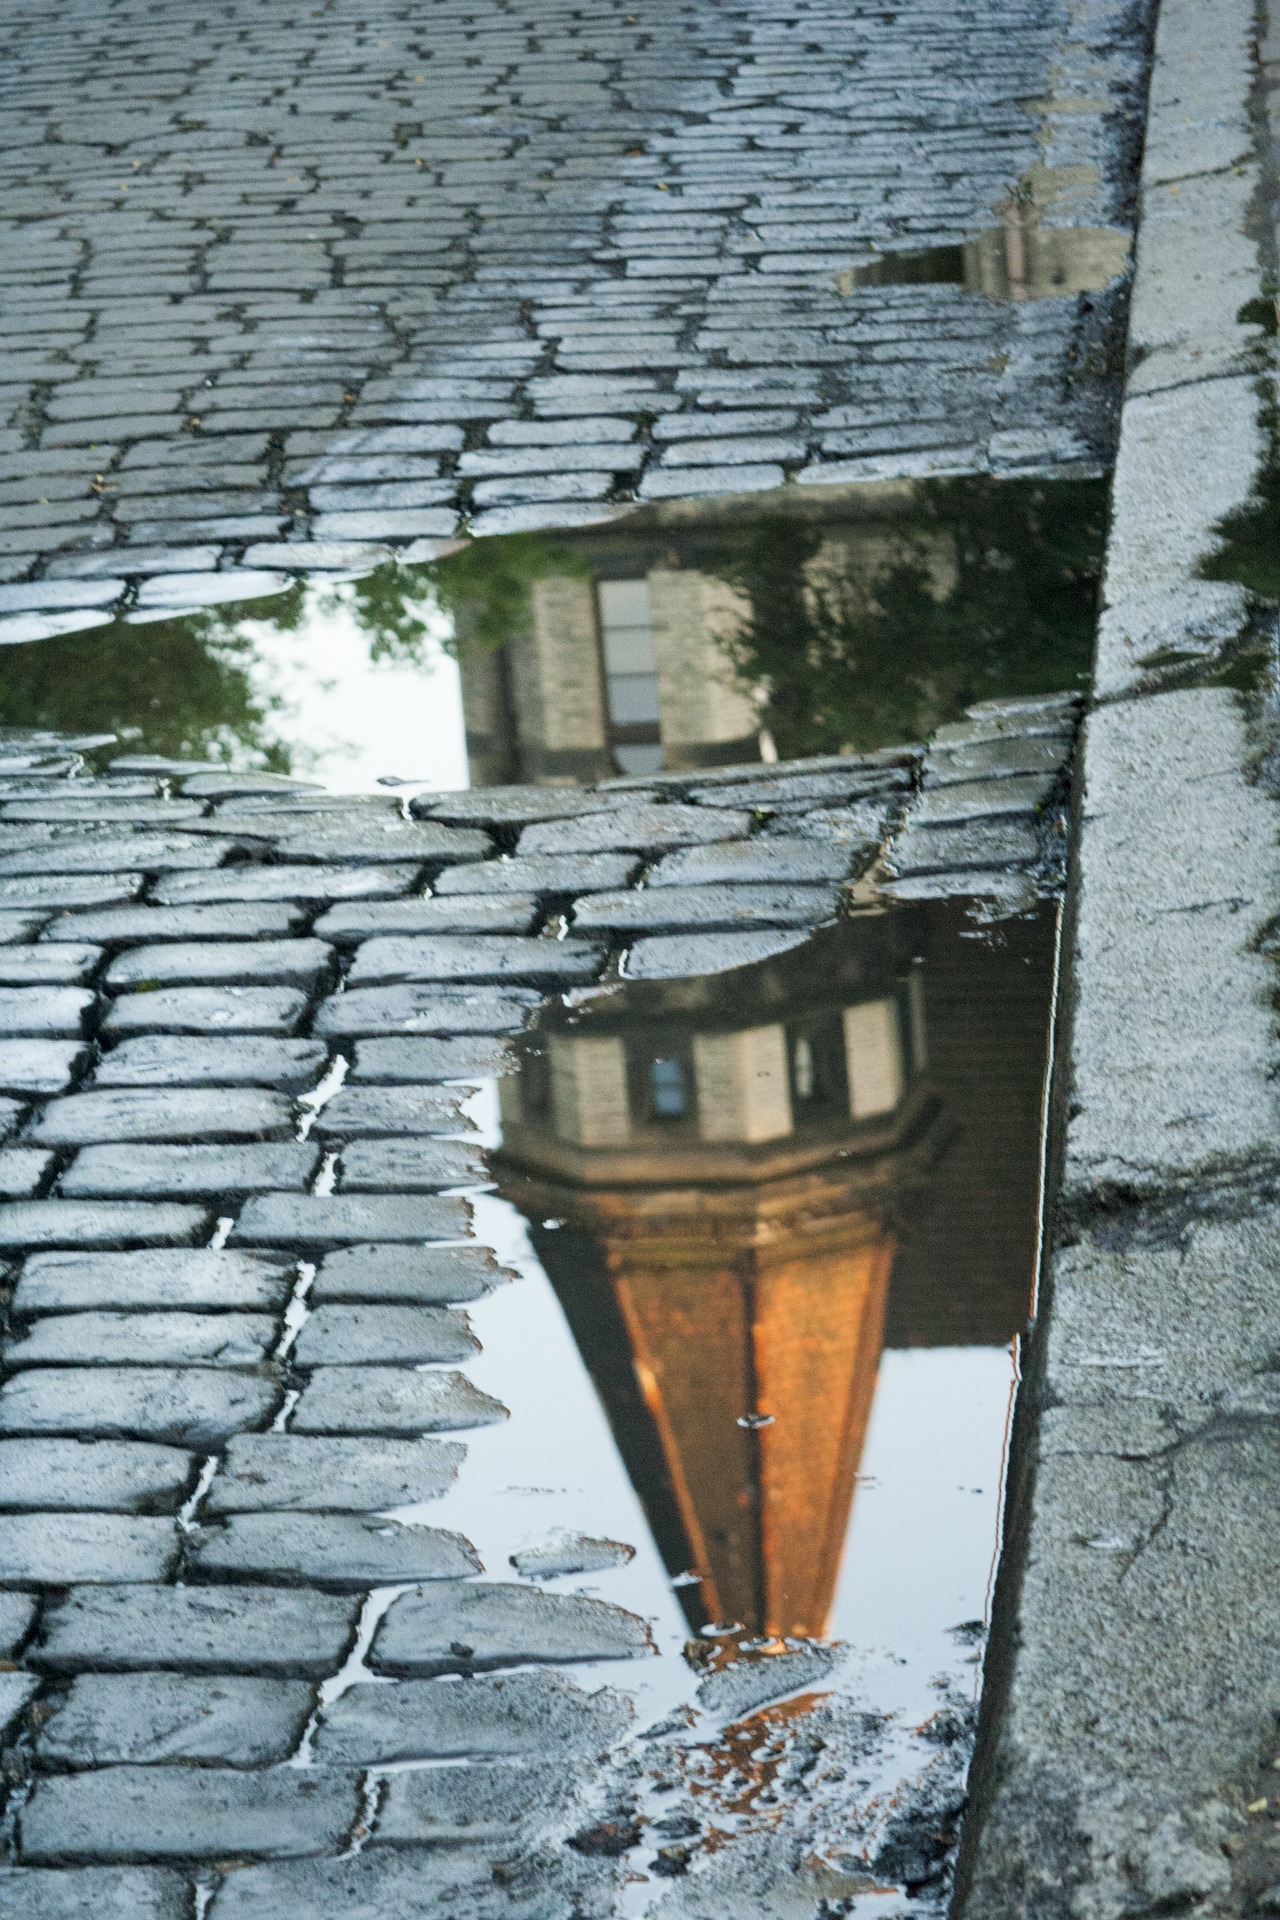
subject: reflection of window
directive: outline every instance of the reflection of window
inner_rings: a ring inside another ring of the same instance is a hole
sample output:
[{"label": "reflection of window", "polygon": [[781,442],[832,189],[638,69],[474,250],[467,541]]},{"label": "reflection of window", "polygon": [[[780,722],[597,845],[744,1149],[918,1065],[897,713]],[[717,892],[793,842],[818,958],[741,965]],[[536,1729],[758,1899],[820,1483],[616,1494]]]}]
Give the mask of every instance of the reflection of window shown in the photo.
[{"label": "reflection of window", "polygon": [[650,1088],[652,1111],[655,1117],[662,1119],[684,1118],[688,1108],[687,1088],[683,1064],[679,1058],[668,1056],[651,1059],[650,1065]]},{"label": "reflection of window", "polygon": [[599,582],[598,595],[609,743],[621,771],[640,774],[659,770],[663,764],[660,736],[659,686],[648,579]]},{"label": "reflection of window", "polygon": [[843,1025],[838,1017],[792,1025],[787,1029],[792,1103],[797,1122],[842,1117],[848,1112],[848,1101]]}]

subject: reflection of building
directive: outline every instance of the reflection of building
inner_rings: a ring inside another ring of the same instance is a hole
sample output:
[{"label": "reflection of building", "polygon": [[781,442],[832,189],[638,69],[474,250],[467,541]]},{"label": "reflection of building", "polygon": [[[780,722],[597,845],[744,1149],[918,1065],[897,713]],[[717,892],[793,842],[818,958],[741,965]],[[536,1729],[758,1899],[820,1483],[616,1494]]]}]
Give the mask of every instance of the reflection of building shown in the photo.
[{"label": "reflection of building", "polygon": [[[1047,988],[1038,928],[1020,930],[1016,955],[950,940],[938,967],[954,1032],[939,1036],[947,1072],[934,1076],[929,920],[897,913],[860,917],[822,935],[804,951],[711,980],[637,984],[573,1015],[561,1011],[524,1058],[518,1079],[505,1084],[501,1185],[526,1214],[670,1570],[697,1569],[702,1588],[683,1590],[693,1617],[737,1620],[754,1631],[822,1634],[834,1590],[883,1340],[892,1268],[912,1275],[905,1317],[929,1329],[933,1308],[914,1244],[923,1217],[935,1294],[961,1276],[975,1296],[960,1313],[961,1339],[1004,1342],[1024,1317],[1032,1257],[1039,1082]],[[981,1072],[992,1047],[1000,1057],[999,1112],[987,1113]],[[1003,1029],[991,1017],[1013,978],[1028,985]],[[978,1243],[948,1249],[946,1213],[967,1201],[958,1222]],[[997,1219],[995,1239],[983,1240],[983,1217]]]}]

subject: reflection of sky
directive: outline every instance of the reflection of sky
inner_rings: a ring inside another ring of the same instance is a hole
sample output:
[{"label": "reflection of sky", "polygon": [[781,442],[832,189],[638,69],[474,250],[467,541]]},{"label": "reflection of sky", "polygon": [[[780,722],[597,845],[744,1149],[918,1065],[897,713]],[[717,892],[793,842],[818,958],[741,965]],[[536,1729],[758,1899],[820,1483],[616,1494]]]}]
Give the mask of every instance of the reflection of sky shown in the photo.
[{"label": "reflection of sky", "polygon": [[358,628],[345,607],[323,613],[318,605],[323,589],[308,591],[308,616],[296,633],[283,632],[248,619],[240,629],[255,642],[255,659],[250,671],[255,691],[283,703],[273,718],[274,731],[290,746],[296,773],[340,792],[373,789],[380,775],[398,775],[430,788],[450,790],[468,785],[460,680],[456,663],[440,644],[451,633],[448,618],[430,605],[414,608],[428,624],[425,666],[370,661],[370,636]]}]

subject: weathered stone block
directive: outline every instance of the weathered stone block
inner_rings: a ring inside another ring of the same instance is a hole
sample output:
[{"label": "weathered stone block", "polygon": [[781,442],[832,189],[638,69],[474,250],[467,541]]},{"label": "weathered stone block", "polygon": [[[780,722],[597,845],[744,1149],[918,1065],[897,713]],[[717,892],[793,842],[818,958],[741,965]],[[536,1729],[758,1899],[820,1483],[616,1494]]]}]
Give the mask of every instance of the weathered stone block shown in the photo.
[{"label": "weathered stone block", "polygon": [[194,1537],[190,1562],[201,1576],[211,1579],[263,1579],[277,1585],[302,1585],[351,1592],[404,1582],[459,1579],[482,1569],[476,1553],[460,1533],[419,1525],[400,1526],[379,1517],[364,1518],[345,1513],[291,1512],[250,1512],[231,1515],[224,1523],[200,1529]]},{"label": "weathered stone block", "polygon": [[118,1141],[175,1141],[226,1138],[287,1139],[294,1131],[293,1104],[281,1094],[253,1089],[112,1089],[76,1093],[51,1105],[28,1127],[26,1139],[36,1145],[81,1145]]},{"label": "weathered stone block", "polygon": [[7,1920],[188,1920],[189,1900],[186,1876],[178,1871],[145,1867],[92,1867],[58,1870],[0,1868],[0,1910]]},{"label": "weathered stone block", "polygon": [[479,1344],[469,1326],[466,1315],[446,1306],[343,1304],[318,1304],[305,1321],[293,1351],[298,1366],[377,1363],[412,1364],[465,1360],[479,1351]]},{"label": "weathered stone block", "polygon": [[0,1151],[0,1200],[26,1199],[35,1194],[45,1181],[54,1163],[55,1156],[51,1150],[12,1148]]},{"label": "weathered stone block", "polygon": [[550,1670],[404,1682],[392,1689],[367,1683],[356,1684],[322,1711],[315,1741],[315,1756],[327,1764],[361,1766],[410,1760],[463,1757],[502,1758],[545,1756],[563,1760],[574,1754],[597,1753],[624,1734],[635,1716],[629,1697],[607,1689],[587,1693],[565,1675]]},{"label": "weathered stone block", "polygon": [[71,1198],[87,1197],[204,1198],[243,1196],[253,1192],[286,1189],[304,1190],[320,1162],[320,1147],[297,1141],[268,1144],[180,1145],[108,1145],[82,1149],[60,1181],[59,1192]]},{"label": "weathered stone block", "polygon": [[84,1031],[88,1015],[95,1001],[91,990],[79,987],[33,987],[0,988],[0,1037],[79,1038]]},{"label": "weathered stone block", "polygon": [[163,1581],[171,1576],[179,1556],[180,1541],[172,1520],[95,1512],[0,1513],[0,1585],[65,1587],[76,1583]]},{"label": "weathered stone block", "polygon": [[329,1054],[321,1042],[305,1039],[226,1035],[199,1037],[150,1035],[124,1040],[100,1059],[90,1080],[93,1087],[235,1086],[245,1085],[296,1091],[313,1085],[323,1075]]},{"label": "weathered stone block", "polygon": [[107,1043],[118,1037],[147,1032],[293,1034],[307,1006],[307,995],[294,988],[244,987],[176,987],[124,993],[113,1001],[100,1029]]},{"label": "weathered stone block", "polygon": [[929,788],[912,809],[910,817],[913,824],[942,826],[981,819],[1034,814],[1051,795],[1055,783],[1053,778],[1042,776],[1018,776],[1012,778],[965,782]]},{"label": "weathered stone block", "polygon": [[308,1298],[314,1307],[335,1300],[381,1300],[410,1302],[425,1305],[467,1301],[481,1297],[499,1283],[514,1277],[512,1270],[501,1267],[489,1249],[474,1246],[454,1247],[424,1247],[358,1244],[325,1255]]},{"label": "weathered stone block", "polygon": [[[457,1372],[421,1372],[410,1368],[338,1366],[318,1369],[305,1387],[291,1417],[291,1430],[296,1433],[358,1433],[412,1436],[428,1432],[489,1425],[508,1417],[504,1407]],[[4,1393],[0,1391],[0,1427],[3,1421]]]},{"label": "weathered stone block", "polygon": [[394,897],[407,893],[420,875],[418,864],[387,866],[298,865],[294,864],[265,865],[249,864],[207,873],[174,874],[161,879],[153,889],[158,903],[176,907],[207,902],[318,901],[332,902],[344,899]]},{"label": "weathered stone block", "polygon": [[510,1071],[513,1062],[504,1040],[482,1035],[469,1035],[454,1039],[411,1036],[397,1039],[365,1039],[356,1044],[350,1080],[358,1084],[428,1083],[481,1078]]},{"label": "weathered stone block", "polygon": [[42,941],[95,941],[111,946],[137,941],[198,940],[256,940],[286,936],[306,917],[303,909],[285,900],[164,907],[140,905],[98,908],[60,916],[48,923],[41,936]]},{"label": "weathered stone block", "polygon": [[389,812],[383,815],[367,814],[346,820],[317,819],[314,824],[293,826],[276,841],[279,854],[289,860],[379,862],[411,860],[441,864],[484,859],[494,848],[487,834],[473,829],[457,829],[432,821],[405,820],[401,815]]},{"label": "weathered stone block", "polygon": [[428,1842],[443,1845],[478,1844],[509,1846],[566,1813],[576,1787],[572,1777],[554,1769],[503,1762],[478,1761],[469,1765],[433,1767],[391,1775],[374,1839],[381,1844]]},{"label": "weathered stone block", "polygon": [[267,1433],[232,1436],[202,1509],[210,1515],[244,1512],[325,1511],[377,1512],[438,1498],[452,1485],[466,1450],[458,1441],[326,1438],[294,1433]]},{"label": "weathered stone block", "polygon": [[138,947],[119,954],[107,970],[106,983],[109,990],[123,990],[149,982],[175,986],[226,984],[288,986],[309,990],[333,957],[333,949],[322,940],[308,938],[291,940],[173,941]]},{"label": "weathered stone block", "polygon": [[233,1432],[265,1424],[281,1396],[273,1380],[230,1369],[137,1367],[57,1368],[32,1368],[7,1380],[0,1390],[0,1434],[61,1434],[148,1439],[207,1449],[220,1444]]},{"label": "weathered stone block", "polygon": [[425,1846],[403,1849],[378,1849],[336,1859],[304,1859],[272,1865],[251,1866],[229,1872],[210,1907],[210,1920],[293,1920],[300,1915],[323,1915],[325,1920],[443,1920],[452,1913],[465,1914],[467,1920],[540,1920],[552,1878],[545,1876],[534,1898],[514,1902],[508,1889],[494,1886],[494,1856],[490,1849]]},{"label": "weathered stone block", "polygon": [[91,1310],[53,1315],[33,1322],[24,1337],[9,1342],[4,1356],[9,1367],[44,1365],[114,1366],[118,1364],[176,1366],[254,1367],[263,1362],[276,1337],[276,1321],[267,1315],[229,1312],[211,1314],[165,1311],[135,1313]]},{"label": "weathered stone block", "polygon": [[38,1734],[37,1760],[45,1766],[80,1768],[112,1765],[205,1762],[240,1767],[263,1767],[284,1761],[296,1749],[312,1705],[312,1688],[305,1681],[228,1675],[213,1676],[161,1672],[81,1673]]},{"label": "weathered stone block", "polygon": [[603,963],[604,949],[579,939],[536,939],[483,934],[467,935],[440,934],[421,937],[388,936],[369,939],[359,949],[348,979],[353,987],[411,981],[458,981],[513,980],[522,982],[579,983],[595,979]]},{"label": "weathered stone block", "polygon": [[102,950],[98,946],[67,944],[0,947],[0,986],[13,987],[30,985],[79,986],[86,984],[98,964]]},{"label": "weathered stone block", "polygon": [[20,1039],[0,1041],[0,1091],[10,1094],[55,1094],[63,1092],[89,1057],[87,1049],[77,1041]]},{"label": "weathered stone block", "polygon": [[39,1603],[34,1595],[9,1590],[0,1591],[0,1657],[12,1659],[28,1635]]},{"label": "weathered stone block", "polygon": [[836,886],[723,885],[650,888],[632,891],[596,894],[576,903],[572,920],[576,927],[623,932],[655,932],[679,929],[733,929],[752,926],[813,927],[834,915],[840,897]]},{"label": "weathered stone block", "polygon": [[17,1251],[59,1247],[103,1248],[189,1244],[207,1231],[212,1222],[206,1209],[178,1204],[122,1201],[80,1201],[52,1199],[11,1203],[0,1208],[0,1249]]},{"label": "weathered stone block", "polygon": [[418,897],[395,901],[344,904],[330,908],[316,924],[316,933],[341,945],[353,945],[372,936],[483,933],[523,935],[531,932],[539,910],[534,896],[500,892],[496,894],[463,894],[446,898]]},{"label": "weathered stone block", "polygon": [[469,1228],[470,1210],[464,1200],[452,1197],[408,1195],[294,1195],[277,1193],[250,1198],[230,1234],[231,1244],[262,1244],[286,1247],[309,1247],[370,1241],[415,1241],[464,1237]]},{"label": "weathered stone block", "polygon": [[[344,1192],[373,1192],[377,1191],[426,1192],[471,1184],[488,1178],[483,1157],[464,1143],[454,1141],[395,1137],[387,1139],[356,1140],[342,1147],[338,1188]],[[0,1154],[0,1174],[5,1158]]]},{"label": "weathered stone block", "polygon": [[609,1603],[580,1595],[554,1594],[519,1585],[459,1582],[425,1587],[393,1601],[374,1638],[369,1664],[379,1671],[422,1677],[509,1665],[631,1658],[655,1651],[647,1626],[641,1618]]},{"label": "weathered stone block", "polygon": [[640,860],[637,854],[609,853],[601,854],[539,854],[447,869],[432,881],[434,895],[441,899],[473,894],[562,895],[625,887],[639,870]]},{"label": "weathered stone block", "polygon": [[138,1442],[86,1441],[59,1437],[0,1440],[0,1506],[10,1509],[171,1513],[181,1504],[196,1474],[195,1456],[174,1447]]},{"label": "weathered stone block", "polygon": [[656,979],[705,976],[753,965],[803,945],[809,937],[809,930],[758,930],[742,932],[659,935],[638,940],[628,951],[626,969],[629,978]]},{"label": "weathered stone block", "polygon": [[421,1034],[513,1034],[521,1031],[530,1012],[541,1003],[541,996],[527,989],[480,986],[469,990],[427,984],[355,989],[323,1002],[314,1020],[315,1034],[332,1039]]},{"label": "weathered stone block", "polygon": [[294,1769],[242,1772],[229,1768],[123,1766],[66,1775],[43,1776],[20,1816],[19,1848],[24,1861],[56,1863],[75,1860],[218,1859],[239,1854],[279,1857],[337,1851],[356,1816],[358,1779],[332,1770]]},{"label": "weathered stone block", "polygon": [[382,1135],[456,1133],[470,1130],[471,1124],[462,1113],[463,1094],[435,1085],[420,1086],[402,1085],[386,1087],[342,1087],[321,1110],[314,1129],[326,1136],[345,1139]]},{"label": "weathered stone block", "polygon": [[762,883],[779,885],[829,883],[846,877],[854,854],[853,847],[817,842],[805,837],[777,835],[740,839],[681,849],[660,860],[649,878],[650,886],[738,883]]},{"label": "weathered stone block", "polygon": [[[0,1739],[8,1740],[18,1721],[39,1688],[40,1683],[37,1676],[18,1672],[1,1671],[0,1676]],[[0,1877],[0,1891],[4,1882]]]},{"label": "weathered stone block", "polygon": [[733,838],[748,833],[753,820],[749,811],[721,807],[693,807],[675,803],[664,805],[628,804],[573,819],[543,822],[525,827],[517,845],[517,856],[634,851],[653,855],[673,848]]},{"label": "weathered stone block", "polygon": [[40,1638],[30,1655],[31,1664],[45,1671],[74,1672],[91,1669],[130,1673],[159,1667],[192,1672],[270,1674],[319,1678],[340,1667],[354,1635],[359,1603],[357,1599],[306,1590],[248,1586],[169,1587],[142,1585],[75,1589],[63,1599],[45,1603]]},{"label": "weathered stone block", "polygon": [[1026,820],[993,820],[946,827],[911,826],[891,843],[886,861],[892,872],[902,875],[968,870],[988,870],[1033,864],[1039,853],[1038,839],[1034,826]]},{"label": "weathered stone block", "polygon": [[36,1253],[24,1263],[12,1303],[15,1314],[70,1312],[93,1308],[228,1308],[280,1310],[291,1291],[294,1269],[280,1258],[249,1252],[198,1248],[114,1253]]}]

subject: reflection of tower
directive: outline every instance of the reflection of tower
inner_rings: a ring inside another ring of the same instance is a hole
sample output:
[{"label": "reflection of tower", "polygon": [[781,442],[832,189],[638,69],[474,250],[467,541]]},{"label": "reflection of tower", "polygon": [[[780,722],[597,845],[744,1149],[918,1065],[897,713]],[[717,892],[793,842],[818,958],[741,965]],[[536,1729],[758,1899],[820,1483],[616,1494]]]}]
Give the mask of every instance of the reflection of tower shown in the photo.
[{"label": "reflection of tower", "polygon": [[605,1402],[622,1451],[672,1572],[692,1564],[702,1577],[700,1613],[738,1621],[756,1631],[821,1634],[832,1599],[877,1370],[895,1240],[889,1213],[912,1166],[932,1153],[931,1103],[919,1077],[925,1039],[915,978],[891,947],[899,918],[874,917],[847,923],[798,955],[706,981],[637,986],[549,1029],[504,1094],[503,1187],[537,1224],[533,1236]]}]

